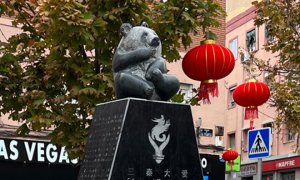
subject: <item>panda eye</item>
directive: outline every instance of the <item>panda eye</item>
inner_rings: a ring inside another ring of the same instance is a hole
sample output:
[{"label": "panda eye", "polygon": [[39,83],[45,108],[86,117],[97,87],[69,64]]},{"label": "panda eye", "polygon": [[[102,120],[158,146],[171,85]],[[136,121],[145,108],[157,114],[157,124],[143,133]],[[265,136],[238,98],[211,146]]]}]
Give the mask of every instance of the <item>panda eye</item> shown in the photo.
[{"label": "panda eye", "polygon": [[145,32],[144,31],[143,36],[147,36],[148,34],[149,33]]}]

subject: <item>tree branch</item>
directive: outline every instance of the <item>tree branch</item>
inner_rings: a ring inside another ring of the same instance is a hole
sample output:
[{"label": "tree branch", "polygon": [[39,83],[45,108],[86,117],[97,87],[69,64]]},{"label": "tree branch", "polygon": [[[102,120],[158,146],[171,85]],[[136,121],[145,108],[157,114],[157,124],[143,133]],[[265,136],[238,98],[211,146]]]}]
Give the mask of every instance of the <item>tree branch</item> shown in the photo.
[{"label": "tree branch", "polygon": [[79,51],[85,60],[86,58],[87,60],[87,55],[84,47],[81,43],[79,46]]},{"label": "tree branch", "polygon": [[29,9],[33,14],[34,16],[36,14],[34,10],[30,4],[30,3],[27,2],[26,5],[27,5]]},{"label": "tree branch", "polygon": [[100,48],[96,46],[95,51],[95,61],[94,66],[95,64],[95,70],[96,74],[100,73],[100,61],[101,49]]},{"label": "tree branch", "polygon": [[297,29],[294,25],[292,20],[291,19],[291,18],[295,18],[295,17],[291,15],[291,10],[293,7],[291,3],[291,1],[287,0],[285,1],[287,6],[286,11],[284,11],[285,13],[285,17],[286,17],[285,19],[287,24],[297,36],[300,36],[300,31],[299,33]]},{"label": "tree branch", "polygon": [[35,29],[30,23],[26,17],[24,17],[24,13],[23,15],[22,10],[23,6],[19,7],[20,8],[16,7],[15,10],[20,14],[18,14],[23,21],[24,19],[24,23],[32,29],[34,34],[38,37],[40,37]]}]

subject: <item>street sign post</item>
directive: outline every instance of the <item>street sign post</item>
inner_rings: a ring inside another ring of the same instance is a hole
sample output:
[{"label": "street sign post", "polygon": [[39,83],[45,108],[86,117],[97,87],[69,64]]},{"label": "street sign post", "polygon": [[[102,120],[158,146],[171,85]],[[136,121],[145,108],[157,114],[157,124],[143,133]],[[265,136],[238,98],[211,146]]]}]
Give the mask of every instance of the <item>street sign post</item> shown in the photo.
[{"label": "street sign post", "polygon": [[262,178],[262,159],[263,157],[267,157],[271,155],[271,147],[272,141],[271,132],[271,128],[267,127],[268,128],[264,128],[252,130],[248,131],[248,157],[249,159],[258,158],[257,169],[258,167],[257,176],[257,180],[261,180]]},{"label": "street sign post", "polygon": [[271,132],[271,128],[267,127],[268,128],[264,128],[251,130],[248,131],[248,157],[249,159],[258,158],[267,157],[271,155],[271,147],[272,141]]}]

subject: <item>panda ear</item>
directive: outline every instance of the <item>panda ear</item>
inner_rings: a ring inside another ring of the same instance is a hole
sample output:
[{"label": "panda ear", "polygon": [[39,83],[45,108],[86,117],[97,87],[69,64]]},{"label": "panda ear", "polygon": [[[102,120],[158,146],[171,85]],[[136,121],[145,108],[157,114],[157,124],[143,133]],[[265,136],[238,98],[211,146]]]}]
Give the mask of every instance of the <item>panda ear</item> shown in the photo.
[{"label": "panda ear", "polygon": [[123,23],[120,28],[120,33],[121,31],[122,36],[126,36],[128,32],[132,29],[132,25],[128,23]]},{"label": "panda ear", "polygon": [[144,21],[140,24],[142,25],[140,26],[149,27],[147,23]]}]

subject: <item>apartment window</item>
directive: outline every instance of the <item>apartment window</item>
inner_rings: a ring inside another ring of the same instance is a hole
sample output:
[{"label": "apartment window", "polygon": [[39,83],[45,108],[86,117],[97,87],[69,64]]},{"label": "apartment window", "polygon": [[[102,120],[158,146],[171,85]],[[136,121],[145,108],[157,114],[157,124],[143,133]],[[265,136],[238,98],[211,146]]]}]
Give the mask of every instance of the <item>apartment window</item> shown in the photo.
[{"label": "apartment window", "polygon": [[269,26],[266,25],[265,28],[265,40],[266,44],[268,42],[270,42],[274,41],[274,36],[271,35],[271,31]]},{"label": "apartment window", "polygon": [[228,109],[234,108],[236,105],[236,103],[233,98],[233,93],[236,88],[236,85],[229,87],[228,92]]},{"label": "apartment window", "polygon": [[295,180],[295,172],[293,171],[291,172],[284,172],[280,173],[281,175],[281,179],[284,180]]},{"label": "apartment window", "polygon": [[182,83],[180,85],[180,90],[183,95],[184,93],[184,103],[186,103],[190,101],[192,97],[192,90],[193,86],[192,84]]},{"label": "apartment window", "polygon": [[286,129],[286,140],[287,142],[290,141],[294,140],[294,136],[291,130],[290,129]]},{"label": "apartment window", "polygon": [[234,39],[229,42],[229,48],[232,52],[234,56],[235,60],[237,60],[238,56],[238,42],[236,37],[235,39]]},{"label": "apartment window", "polygon": [[284,84],[286,82],[286,78],[288,74],[287,72],[282,71],[278,71],[278,79],[280,84]]},{"label": "apartment window", "polygon": [[256,33],[255,29],[252,30],[247,32],[246,37],[246,42],[247,50],[248,52],[252,52],[256,50]]},{"label": "apartment window", "polygon": [[264,129],[265,127],[269,127],[271,130],[271,134],[273,130],[272,127],[272,123],[270,122],[271,123],[267,123],[263,124]]},{"label": "apartment window", "polygon": [[270,73],[266,71],[264,71],[263,74],[263,82],[269,86],[270,86],[272,81],[272,77]]},{"label": "apartment window", "polygon": [[235,133],[230,134],[228,135],[229,143],[229,148],[234,149],[235,149]]},{"label": "apartment window", "polygon": [[248,52],[244,50],[245,51],[241,52],[240,57],[241,63],[244,64],[248,62],[249,62],[250,58],[250,56]]}]

